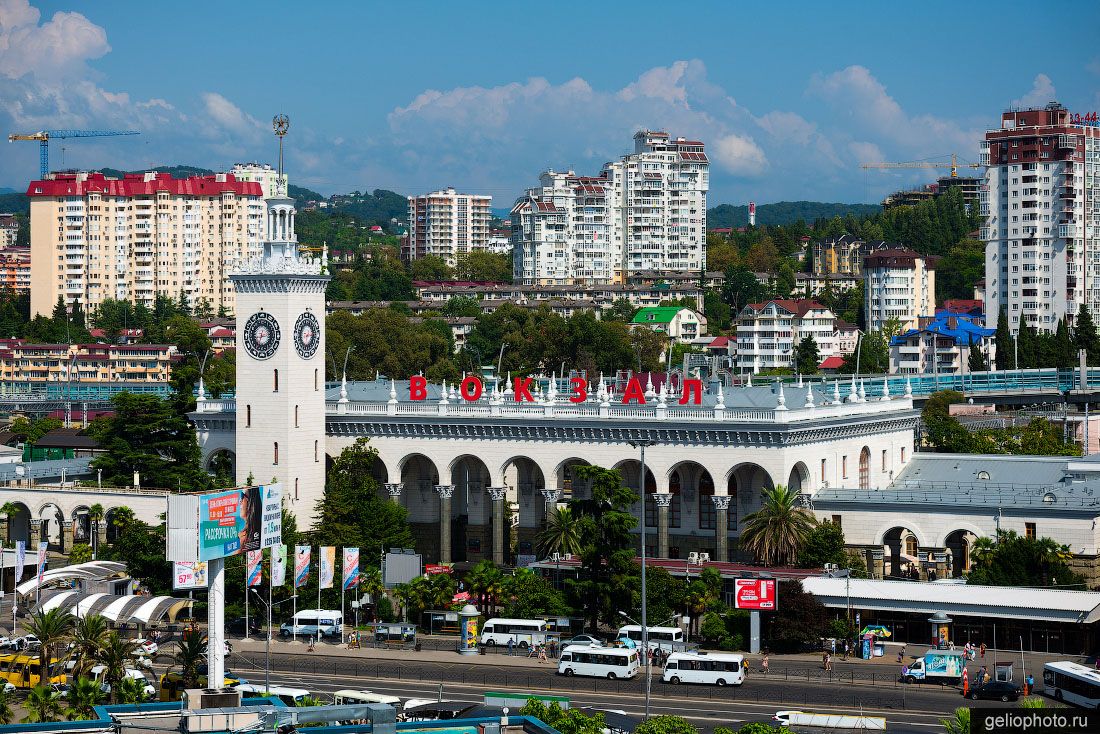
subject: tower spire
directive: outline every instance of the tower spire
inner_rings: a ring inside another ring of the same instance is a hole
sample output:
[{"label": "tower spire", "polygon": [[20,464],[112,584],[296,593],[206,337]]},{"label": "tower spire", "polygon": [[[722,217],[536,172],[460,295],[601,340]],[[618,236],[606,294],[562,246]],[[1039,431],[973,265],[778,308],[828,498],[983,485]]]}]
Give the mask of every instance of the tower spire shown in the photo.
[{"label": "tower spire", "polygon": [[283,138],[288,133],[289,127],[289,119],[287,115],[283,114],[279,114],[273,117],[273,129],[279,141],[279,147],[278,168],[276,186],[276,193],[286,196],[287,192],[284,182],[283,163]]}]

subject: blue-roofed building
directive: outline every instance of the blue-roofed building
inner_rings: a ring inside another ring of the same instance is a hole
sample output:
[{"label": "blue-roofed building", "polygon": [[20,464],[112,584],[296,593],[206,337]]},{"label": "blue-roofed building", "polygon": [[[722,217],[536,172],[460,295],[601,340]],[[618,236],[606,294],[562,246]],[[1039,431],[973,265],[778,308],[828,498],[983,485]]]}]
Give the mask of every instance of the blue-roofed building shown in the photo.
[{"label": "blue-roofed building", "polygon": [[995,329],[985,327],[979,322],[967,316],[947,313],[942,313],[933,319],[922,319],[918,327],[901,333],[893,337],[890,344],[890,372],[904,374],[964,374],[970,371],[969,362],[972,350],[980,350],[987,366],[992,362],[995,354]]}]

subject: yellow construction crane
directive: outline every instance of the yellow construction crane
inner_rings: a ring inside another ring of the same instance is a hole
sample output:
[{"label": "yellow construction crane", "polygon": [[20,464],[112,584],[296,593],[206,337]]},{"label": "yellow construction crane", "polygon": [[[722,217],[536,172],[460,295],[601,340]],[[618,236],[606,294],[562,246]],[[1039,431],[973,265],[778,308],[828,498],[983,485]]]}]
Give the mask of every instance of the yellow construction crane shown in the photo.
[{"label": "yellow construction crane", "polygon": [[950,178],[958,178],[958,169],[960,166],[973,169],[983,168],[982,164],[966,163],[959,164],[955,153],[951,153],[951,163],[942,163],[922,161],[910,162],[875,162],[862,164],[860,168],[867,169],[889,169],[912,168],[950,168]]}]

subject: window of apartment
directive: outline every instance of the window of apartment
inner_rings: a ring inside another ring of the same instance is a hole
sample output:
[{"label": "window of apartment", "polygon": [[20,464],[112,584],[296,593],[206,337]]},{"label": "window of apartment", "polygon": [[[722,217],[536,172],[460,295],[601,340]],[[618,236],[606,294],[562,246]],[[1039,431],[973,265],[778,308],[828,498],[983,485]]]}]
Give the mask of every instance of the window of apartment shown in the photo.
[{"label": "window of apartment", "polygon": [[847,457],[845,454],[842,458],[842,479],[848,479],[847,466]]},{"label": "window of apartment", "polygon": [[295,428],[299,428],[299,406],[295,404],[294,411],[294,424]]},{"label": "window of apartment", "polygon": [[251,406],[246,404],[246,427],[251,427]]},{"label": "window of apartment", "polygon": [[1032,522],[1025,522],[1025,537],[1030,540],[1036,540],[1036,523]]},{"label": "window of apartment", "polygon": [[314,461],[317,462],[319,461],[319,441],[315,439],[314,444]]},{"label": "window of apartment", "polygon": [[824,484],[827,480],[827,459],[822,458],[821,461],[821,482]]},{"label": "window of apartment", "polygon": [[295,477],[294,492],[294,499],[298,501],[299,495],[298,497],[299,489],[299,479]]},{"label": "window of apartment", "polygon": [[277,367],[273,372],[273,391],[278,393],[279,389],[279,373]]},{"label": "window of apartment", "polygon": [[319,386],[319,374],[318,369],[315,368],[314,373],[314,390],[318,392]]},{"label": "window of apartment", "polygon": [[882,450],[881,455],[881,471],[885,472],[887,469],[888,458],[888,454],[887,450]]},{"label": "window of apartment", "polygon": [[831,520],[832,524],[839,528],[842,526],[842,515],[832,515]]},{"label": "window of apartment", "polygon": [[273,464],[278,466],[279,462],[279,446],[278,442],[274,442],[273,449]]},{"label": "window of apartment", "polygon": [[900,452],[900,463],[904,464],[906,461],[906,449],[905,447],[901,447]]}]

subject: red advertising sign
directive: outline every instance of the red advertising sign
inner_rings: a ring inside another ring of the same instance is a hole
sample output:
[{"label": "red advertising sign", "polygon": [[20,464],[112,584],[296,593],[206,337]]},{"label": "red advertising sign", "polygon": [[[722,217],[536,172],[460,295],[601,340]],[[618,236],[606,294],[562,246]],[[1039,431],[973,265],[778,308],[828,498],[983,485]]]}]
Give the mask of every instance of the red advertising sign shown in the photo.
[{"label": "red advertising sign", "polygon": [[443,564],[426,564],[424,568],[425,575],[442,574],[450,574],[453,572],[453,568],[449,565]]},{"label": "red advertising sign", "polygon": [[776,579],[735,579],[735,605],[737,609],[774,611],[777,607]]}]

